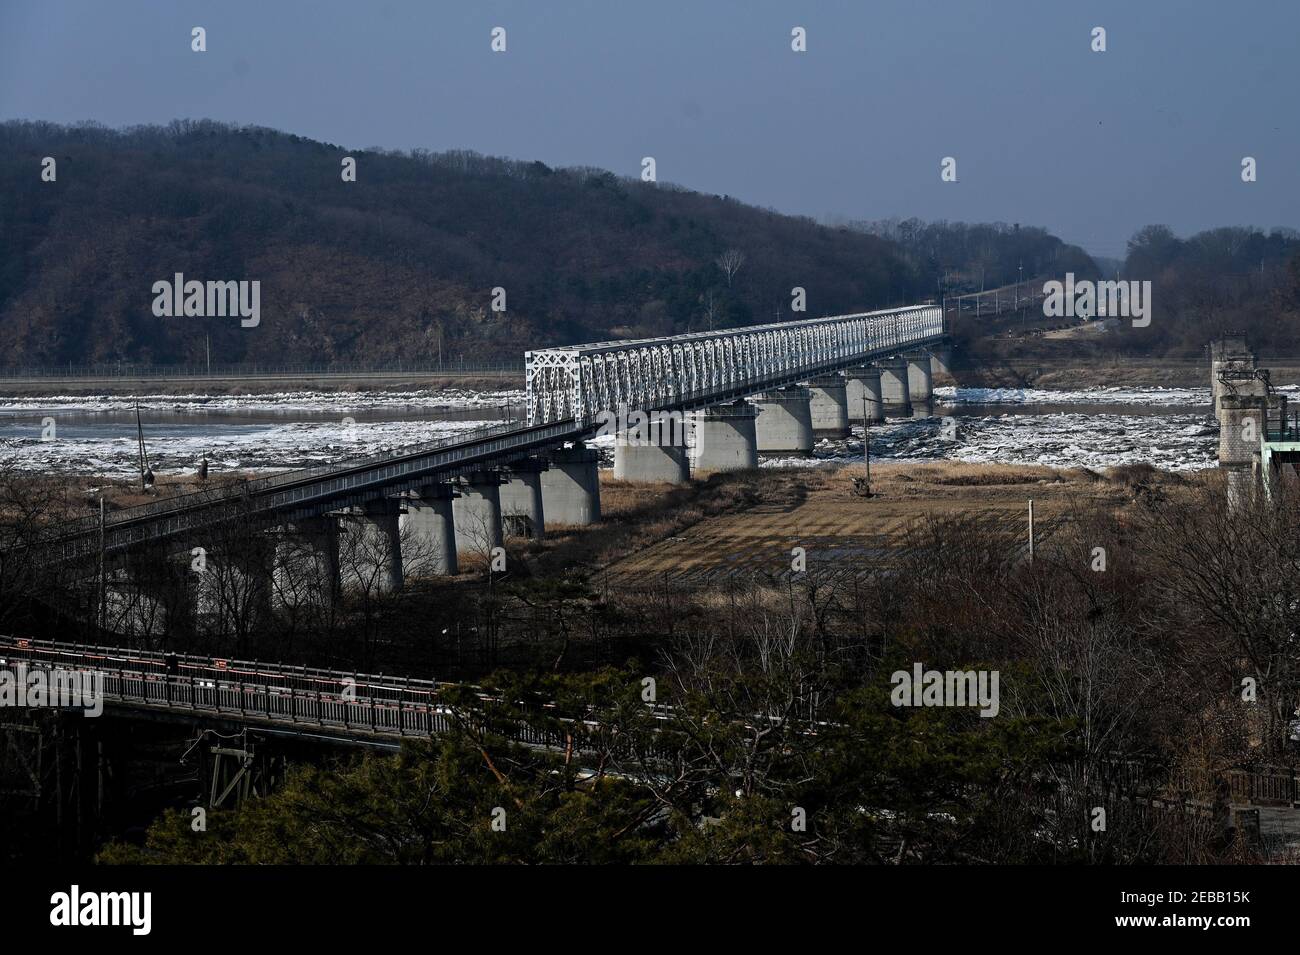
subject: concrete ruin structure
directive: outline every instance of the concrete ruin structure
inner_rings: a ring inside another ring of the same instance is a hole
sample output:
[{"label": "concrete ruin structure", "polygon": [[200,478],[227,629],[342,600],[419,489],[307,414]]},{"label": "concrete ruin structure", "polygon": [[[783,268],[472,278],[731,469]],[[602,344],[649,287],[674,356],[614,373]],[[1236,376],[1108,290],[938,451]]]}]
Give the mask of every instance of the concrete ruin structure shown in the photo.
[{"label": "concrete ruin structure", "polygon": [[1219,399],[1225,394],[1263,394],[1263,391],[1250,388],[1246,391],[1239,390],[1245,383],[1256,380],[1256,358],[1249,348],[1244,338],[1235,337],[1214,341],[1210,347],[1212,412],[1217,418],[1219,413]]},{"label": "concrete ruin structure", "polygon": [[1300,422],[1288,408],[1286,397],[1273,391],[1268,370],[1257,367],[1256,359],[1242,338],[1228,338],[1211,344],[1211,395],[1213,412],[1220,428],[1219,469],[1224,470],[1229,508],[1234,510],[1247,506],[1260,491],[1271,497],[1287,489],[1293,493],[1300,485],[1296,469],[1300,461]]}]

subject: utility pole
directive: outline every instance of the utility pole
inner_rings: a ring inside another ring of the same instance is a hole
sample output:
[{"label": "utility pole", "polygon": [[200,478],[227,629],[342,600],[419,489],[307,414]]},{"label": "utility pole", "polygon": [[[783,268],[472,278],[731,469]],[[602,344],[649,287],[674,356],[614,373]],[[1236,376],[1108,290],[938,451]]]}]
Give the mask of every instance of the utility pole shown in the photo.
[{"label": "utility pole", "polygon": [[149,464],[146,445],[143,436],[142,423],[139,403],[137,400],[136,406],[139,466],[141,478],[141,491],[143,492],[154,483],[154,476]]},{"label": "utility pole", "polygon": [[870,455],[869,432],[868,400],[866,390],[864,385],[863,396],[863,415],[864,437],[864,457],[865,475],[867,495],[870,496]]},{"label": "utility pole", "polygon": [[1028,539],[1029,549],[1029,559],[1032,564],[1035,557],[1035,539],[1034,516],[1034,504],[1033,499],[1029,499],[1028,505],[1029,525],[1029,535]]}]

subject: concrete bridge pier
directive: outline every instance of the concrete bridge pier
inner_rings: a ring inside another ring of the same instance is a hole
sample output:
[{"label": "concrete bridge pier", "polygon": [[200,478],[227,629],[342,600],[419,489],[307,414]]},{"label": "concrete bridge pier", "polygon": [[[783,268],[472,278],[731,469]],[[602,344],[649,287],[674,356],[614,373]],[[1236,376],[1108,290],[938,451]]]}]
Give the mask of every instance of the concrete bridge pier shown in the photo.
[{"label": "concrete bridge pier", "polygon": [[1220,432],[1219,467],[1226,472],[1228,505],[1231,512],[1248,506],[1254,495],[1259,467],[1262,435],[1266,424],[1266,398],[1254,396],[1225,394],[1219,398]]},{"label": "concrete bridge pier", "polygon": [[370,592],[383,593],[402,590],[404,579],[400,526],[400,501],[385,498],[364,505],[345,508],[342,512],[344,519],[341,525],[340,548],[341,576],[345,587]]},{"label": "concrete bridge pier", "polygon": [[756,433],[757,410],[743,399],[728,403],[710,406],[694,414],[695,441],[693,465],[697,473],[739,471],[758,467],[758,455]]},{"label": "concrete bridge pier", "polygon": [[689,463],[687,447],[627,444],[621,442],[615,445],[614,475],[616,479],[644,483],[653,482],[679,484],[689,481]]},{"label": "concrete bridge pier", "polygon": [[933,391],[930,352],[920,352],[907,356],[907,370],[908,392],[913,418],[925,418],[933,415]]},{"label": "concrete bridge pier", "polygon": [[600,521],[599,453],[579,443],[571,448],[559,449],[549,453],[550,468],[541,474],[541,483],[544,509],[547,520],[553,525],[586,526]]},{"label": "concrete bridge pier", "polygon": [[952,347],[948,345],[942,345],[929,350],[931,363],[931,377],[951,377],[952,355]]},{"label": "concrete bridge pier", "polygon": [[535,457],[511,463],[506,470],[506,483],[500,487],[499,497],[504,529],[509,536],[517,536],[541,540],[545,535],[545,514],[541,478],[547,467],[545,462]]},{"label": "concrete bridge pier", "polygon": [[615,448],[614,475],[616,479],[645,483],[658,482],[681,484],[690,480],[688,453],[682,428],[673,426],[678,419],[650,420],[641,427],[619,432]]},{"label": "concrete bridge pier", "polygon": [[404,563],[414,563],[416,571],[438,576],[458,574],[456,529],[453,511],[453,501],[456,495],[455,487],[447,483],[433,483],[408,492],[405,498],[405,513],[401,517],[399,526],[408,543],[410,552]]},{"label": "concrete bridge pier", "polygon": [[881,390],[881,373],[879,368],[863,366],[845,370],[846,400],[848,414],[850,421],[861,423],[865,419],[868,424],[882,423],[885,419]]},{"label": "concrete bridge pier", "polygon": [[798,455],[803,456],[810,455],[814,444],[810,408],[810,391],[797,385],[779,389],[762,393],[754,399],[758,412],[756,423],[757,450],[761,454]]},{"label": "concrete bridge pier", "polygon": [[337,519],[327,515],[295,521],[280,528],[280,538],[277,542],[272,579],[273,595],[277,604],[292,607],[303,606],[332,607],[336,604],[340,590],[339,538]]},{"label": "concrete bridge pier", "polygon": [[810,419],[814,438],[842,439],[850,435],[846,380],[841,375],[828,375],[812,379],[807,383],[810,394]]},{"label": "concrete bridge pier", "polygon": [[910,397],[909,376],[907,362],[902,358],[891,358],[875,362],[880,372],[882,402],[886,412],[896,417],[911,417],[913,412]]},{"label": "concrete bridge pier", "polygon": [[505,478],[499,472],[484,470],[464,475],[458,480],[456,488],[458,495],[452,502],[457,546],[461,553],[482,553],[485,557],[492,548],[503,546],[500,488]]}]

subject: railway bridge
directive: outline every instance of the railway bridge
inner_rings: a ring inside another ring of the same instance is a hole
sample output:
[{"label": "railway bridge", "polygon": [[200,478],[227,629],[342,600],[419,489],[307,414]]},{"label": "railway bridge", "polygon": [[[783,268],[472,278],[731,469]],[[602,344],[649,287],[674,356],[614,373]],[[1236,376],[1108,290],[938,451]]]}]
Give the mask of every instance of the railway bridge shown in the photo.
[{"label": "railway bridge", "polygon": [[[194,604],[200,614],[222,602],[220,596],[201,592],[209,569],[234,579],[240,592],[271,591],[269,583],[290,573],[311,581],[303,590],[310,600],[326,604],[360,579],[382,590],[399,589],[408,573],[456,574],[459,553],[491,554],[507,534],[541,537],[547,525],[584,525],[600,521],[599,453],[584,443],[597,434],[616,434],[615,476],[632,481],[685,483],[694,475],[757,467],[760,455],[809,455],[818,437],[848,437],[852,421],[883,421],[887,407],[894,415],[927,416],[932,411],[932,372],[948,360],[945,313],[941,305],[922,305],[643,340],[609,342],[534,350],[525,354],[526,417],[394,451],[176,496],[51,528],[41,539],[42,559],[70,567],[87,582],[98,574],[101,629],[110,632],[161,631],[166,619],[142,569],[166,560],[187,564],[200,552]],[[255,532],[267,542],[254,553],[235,553],[229,541],[240,530]],[[363,558],[340,566],[340,541]],[[403,550],[420,553],[419,569],[404,564]]]}]

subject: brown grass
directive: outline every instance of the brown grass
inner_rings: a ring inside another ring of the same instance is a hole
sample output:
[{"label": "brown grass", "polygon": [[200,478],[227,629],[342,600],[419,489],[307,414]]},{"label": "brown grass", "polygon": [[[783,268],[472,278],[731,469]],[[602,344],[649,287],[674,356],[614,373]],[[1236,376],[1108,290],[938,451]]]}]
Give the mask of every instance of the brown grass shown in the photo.
[{"label": "brown grass", "polygon": [[[591,556],[607,564],[606,573],[612,578],[652,580],[659,576],[733,570],[779,573],[789,569],[792,548],[800,545],[808,551],[881,554],[898,547],[910,528],[924,518],[989,513],[1027,522],[1028,499],[1033,498],[1038,516],[1047,522],[1086,502],[1099,502],[1118,511],[1134,506],[1133,484],[1138,468],[1104,479],[1091,470],[936,462],[919,464],[895,463],[872,465],[872,499],[853,495],[852,480],[862,474],[861,466],[760,472],[749,475],[728,475],[726,482],[700,484],[688,506],[676,509],[661,487],[608,484],[612,512],[630,521],[624,532],[607,538],[604,546]],[[1138,480],[1172,488],[1188,483],[1185,478],[1157,471]]]}]

